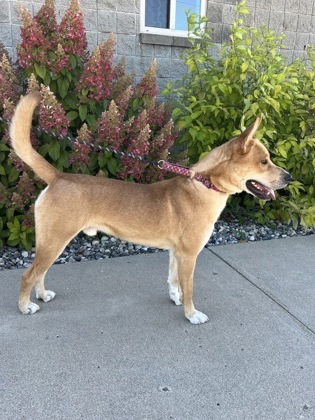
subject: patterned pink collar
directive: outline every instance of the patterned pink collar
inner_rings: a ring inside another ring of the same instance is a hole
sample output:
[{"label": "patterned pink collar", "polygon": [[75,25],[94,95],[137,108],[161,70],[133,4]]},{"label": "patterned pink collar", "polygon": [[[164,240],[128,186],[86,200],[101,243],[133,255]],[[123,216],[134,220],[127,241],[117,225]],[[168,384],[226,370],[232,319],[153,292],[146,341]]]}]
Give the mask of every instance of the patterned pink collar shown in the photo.
[{"label": "patterned pink collar", "polygon": [[180,175],[188,177],[191,179],[195,179],[200,182],[208,188],[216,191],[221,193],[225,193],[224,192],[220,190],[207,178],[198,173],[197,173],[190,169],[173,163],[167,162],[161,159],[158,163],[158,167],[163,170],[172,172],[178,175]]}]

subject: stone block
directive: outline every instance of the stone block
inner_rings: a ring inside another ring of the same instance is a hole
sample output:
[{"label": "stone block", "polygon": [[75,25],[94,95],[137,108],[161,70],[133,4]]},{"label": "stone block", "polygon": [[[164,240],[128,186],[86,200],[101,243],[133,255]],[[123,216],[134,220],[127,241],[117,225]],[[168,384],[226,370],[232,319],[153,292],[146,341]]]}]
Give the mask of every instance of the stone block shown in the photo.
[{"label": "stone block", "polygon": [[145,44],[158,45],[170,46],[177,47],[190,47],[190,43],[187,38],[183,37],[179,37],[166,35],[161,35],[146,33],[141,33],[139,37],[141,43]]},{"label": "stone block", "polygon": [[171,74],[171,66],[172,60],[168,59],[161,58],[157,58],[157,77],[160,78],[169,78]]},{"label": "stone block", "polygon": [[271,6],[271,4],[272,0],[260,0],[256,1],[256,7],[257,11],[261,9],[266,9],[270,10]]},{"label": "stone block", "polygon": [[285,0],[271,0],[271,14],[274,11],[284,11],[285,9]]},{"label": "stone block", "polygon": [[155,48],[155,57],[160,58],[171,58],[171,51],[172,47],[168,46],[164,46],[156,45]]},{"label": "stone block", "polygon": [[[100,44],[105,41],[107,40],[111,33],[109,32],[100,32],[96,33],[98,34],[98,44]],[[117,35],[115,35],[115,45],[117,45]]]},{"label": "stone block", "polygon": [[302,14],[310,15],[312,14],[313,6],[313,1],[311,0],[300,0],[299,5],[299,13]]},{"label": "stone block", "polygon": [[298,22],[298,14],[294,13],[285,13],[284,20],[284,30],[287,31],[296,31]]},{"label": "stone block", "polygon": [[176,79],[182,79],[187,73],[187,68],[183,61],[181,60],[172,60],[171,67],[171,78]]},{"label": "stone block", "polygon": [[312,16],[310,15],[300,14],[298,17],[298,21],[297,30],[300,32],[309,32],[311,28],[312,22]]},{"label": "stone block", "polygon": [[97,6],[99,10],[114,11],[112,12],[116,11],[116,7],[117,1],[115,0],[98,0]]},{"label": "stone block", "polygon": [[285,58],[286,63],[290,64],[293,60],[293,53],[295,53],[291,50],[285,50],[281,51],[281,52]]},{"label": "stone block", "polygon": [[97,30],[100,32],[108,32],[106,33],[115,32],[116,34],[116,13],[112,12],[102,11],[100,10],[98,13],[98,21]]},{"label": "stone block", "polygon": [[98,1],[96,0],[81,0],[80,3],[83,10],[83,11],[87,9],[92,9],[96,10],[98,7]]},{"label": "stone block", "polygon": [[12,42],[11,29],[11,25],[9,24],[2,23],[0,26],[0,42],[6,47],[11,47],[13,46]]},{"label": "stone block", "polygon": [[248,6],[249,14],[244,16],[243,18],[244,22],[244,26],[250,27],[254,27],[255,23],[255,7],[251,7],[253,6],[249,7]]},{"label": "stone block", "polygon": [[223,7],[223,13],[222,20],[223,24],[231,24],[235,21],[236,15],[235,6],[230,4],[224,4]]},{"label": "stone block", "polygon": [[16,46],[21,43],[20,29],[20,25],[12,25],[11,29],[12,37],[12,43],[14,50],[14,56],[16,59]]},{"label": "stone block", "polygon": [[212,32],[211,37],[213,42],[216,43],[221,43],[222,41],[222,26],[221,24],[209,23],[208,25],[210,28]]},{"label": "stone block", "polygon": [[299,1],[295,0],[286,0],[286,9],[285,7],[286,12],[294,13],[298,13],[299,9]]},{"label": "stone block", "polygon": [[129,56],[133,56],[135,55],[136,43],[136,36],[132,35],[118,34],[117,37],[117,46],[116,51],[117,49],[117,54]]},{"label": "stone block", "polygon": [[210,22],[217,23],[222,23],[223,19],[223,4],[220,4],[212,2],[208,2],[207,11],[206,15],[208,18]]},{"label": "stone block", "polygon": [[141,79],[148,69],[153,61],[152,58],[146,57],[135,57],[135,70],[137,77],[138,81]]},{"label": "stone block", "polygon": [[84,21],[85,27],[87,31],[97,31],[97,14],[96,10],[90,9],[89,10],[85,10],[84,15]]},{"label": "stone block", "polygon": [[307,55],[306,51],[302,50],[303,51],[299,51],[295,50],[293,53],[293,60],[298,59],[300,59],[302,61],[306,61],[307,59]]},{"label": "stone block", "polygon": [[231,34],[231,26],[229,25],[223,25],[222,30],[222,43],[229,43],[231,40],[230,36]]},{"label": "stone block", "polygon": [[135,14],[133,13],[117,13],[117,33],[120,34],[125,34],[134,35],[135,33]]},{"label": "stone block", "polygon": [[144,57],[149,57],[153,58],[154,54],[154,45],[147,44],[143,44],[140,42],[136,42],[135,52],[135,56]]},{"label": "stone block", "polygon": [[129,74],[135,74],[136,70],[136,58],[133,56],[117,56],[118,60],[118,62],[123,58],[124,58],[126,67],[126,72]]},{"label": "stone block", "polygon": [[256,9],[255,18],[255,26],[259,28],[259,27],[263,26],[267,26],[269,25],[270,11],[271,10]]},{"label": "stone block", "polygon": [[70,3],[71,2],[68,2],[64,0],[55,0],[55,6],[56,10],[66,10],[68,7]]},{"label": "stone block", "polygon": [[269,25],[270,29],[274,30],[278,32],[281,31],[279,32],[283,31],[284,19],[284,13],[280,11],[278,12],[271,12],[269,21]]},{"label": "stone block", "polygon": [[[9,7],[9,3],[6,1],[0,1],[0,23],[9,23],[10,21]],[[0,29],[1,31],[1,27]]]},{"label": "stone block", "polygon": [[33,11],[33,15],[36,15],[38,13],[42,6],[42,4],[38,3],[33,3],[32,9]]},{"label": "stone block", "polygon": [[141,33],[140,36],[140,42],[142,43],[156,45],[167,45],[171,46],[173,43],[173,37],[164,35],[158,35],[147,33]]},{"label": "stone block", "polygon": [[186,48],[176,47],[172,47],[171,51],[172,57],[172,59],[182,59],[182,56],[185,51],[187,51]]},{"label": "stone block", "polygon": [[124,12],[135,13],[136,8],[135,5],[135,0],[120,0],[116,2],[117,6],[117,11]]},{"label": "stone block", "polygon": [[87,31],[86,34],[87,39],[88,49],[90,52],[94,51],[96,47],[98,44],[98,39],[97,32],[95,32]]},{"label": "stone block", "polygon": [[297,33],[296,36],[295,44],[295,48],[293,49],[297,50],[304,51],[308,45],[309,43],[309,34],[307,33]]},{"label": "stone block", "polygon": [[135,13],[138,14],[140,13],[140,0],[135,0]]},{"label": "stone block", "polygon": [[[157,78],[157,82],[158,92],[159,93],[161,94],[166,87],[167,83],[168,83],[169,79],[165,78]],[[172,79],[174,80],[170,80],[173,82],[175,82],[175,79]],[[164,100],[163,98],[159,96],[162,100]]]},{"label": "stone block", "polygon": [[296,33],[297,32],[285,32],[286,37],[283,42],[284,46],[284,48],[290,50],[294,50],[295,45]]},{"label": "stone block", "polygon": [[[16,2],[9,2],[10,13],[11,17],[11,24],[21,24],[21,20],[19,19],[19,15],[18,6],[17,8],[18,3]],[[28,2],[22,2],[24,3],[20,3],[24,8],[30,11],[32,11],[32,4]]]}]

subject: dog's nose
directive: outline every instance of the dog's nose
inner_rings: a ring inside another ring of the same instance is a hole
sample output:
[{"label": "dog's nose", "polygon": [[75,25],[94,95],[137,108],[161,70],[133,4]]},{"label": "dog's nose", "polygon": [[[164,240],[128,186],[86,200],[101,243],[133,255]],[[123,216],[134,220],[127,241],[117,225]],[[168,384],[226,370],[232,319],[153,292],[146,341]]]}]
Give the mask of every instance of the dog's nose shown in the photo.
[{"label": "dog's nose", "polygon": [[284,178],[286,183],[289,183],[292,179],[292,175],[291,177],[290,173],[286,172]]}]

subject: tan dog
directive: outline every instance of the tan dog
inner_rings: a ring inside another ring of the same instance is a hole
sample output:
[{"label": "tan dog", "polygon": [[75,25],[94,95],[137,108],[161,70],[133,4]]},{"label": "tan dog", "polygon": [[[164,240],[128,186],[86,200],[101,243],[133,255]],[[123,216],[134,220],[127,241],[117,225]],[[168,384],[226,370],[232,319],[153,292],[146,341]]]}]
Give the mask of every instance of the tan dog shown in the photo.
[{"label": "tan dog", "polygon": [[219,191],[207,187],[197,180],[183,177],[178,177],[149,185],[145,185],[85,175],[63,173],[56,169],[33,149],[30,140],[30,134],[32,115],[41,98],[39,93],[33,93],[22,98],[16,109],[10,131],[13,147],[20,158],[31,167],[38,176],[49,185],[38,197],[35,207],[36,235],[36,255],[32,265],[23,273],[19,301],[19,308],[23,314],[34,313],[40,309],[38,305],[30,301],[31,290],[35,284],[36,298],[47,302],[55,298],[55,292],[45,289],[44,280],[47,271],[72,238],[82,231],[93,236],[98,230],[130,242],[166,249],[170,251],[169,275],[168,279],[170,298],[178,305],[183,303],[185,315],[192,324],[205,323],[209,317],[195,309],[193,302],[193,277],[197,256],[209,239],[215,223],[225,206],[229,195],[246,191],[263,200],[275,199],[274,190],[285,187],[291,178],[287,172],[272,163],[267,149],[254,136],[261,121],[261,117],[238,137],[213,150],[203,159],[191,168],[209,179]]}]

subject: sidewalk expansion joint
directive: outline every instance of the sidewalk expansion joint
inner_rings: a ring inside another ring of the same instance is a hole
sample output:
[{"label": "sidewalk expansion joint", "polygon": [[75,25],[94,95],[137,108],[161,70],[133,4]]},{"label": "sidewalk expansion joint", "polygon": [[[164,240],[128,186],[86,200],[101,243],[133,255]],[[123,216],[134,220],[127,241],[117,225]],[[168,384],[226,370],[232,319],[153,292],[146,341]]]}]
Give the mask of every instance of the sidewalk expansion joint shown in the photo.
[{"label": "sidewalk expansion joint", "polygon": [[241,269],[237,268],[231,263],[226,260],[215,252],[214,250],[207,248],[205,248],[209,251],[227,265],[234,271],[238,273],[239,275],[253,286],[262,293],[269,299],[271,300],[291,317],[298,324],[309,333],[310,333],[313,338],[315,337],[315,331],[298,318],[297,316],[285,307],[282,303],[269,293],[263,289],[259,286],[244,273]]}]

